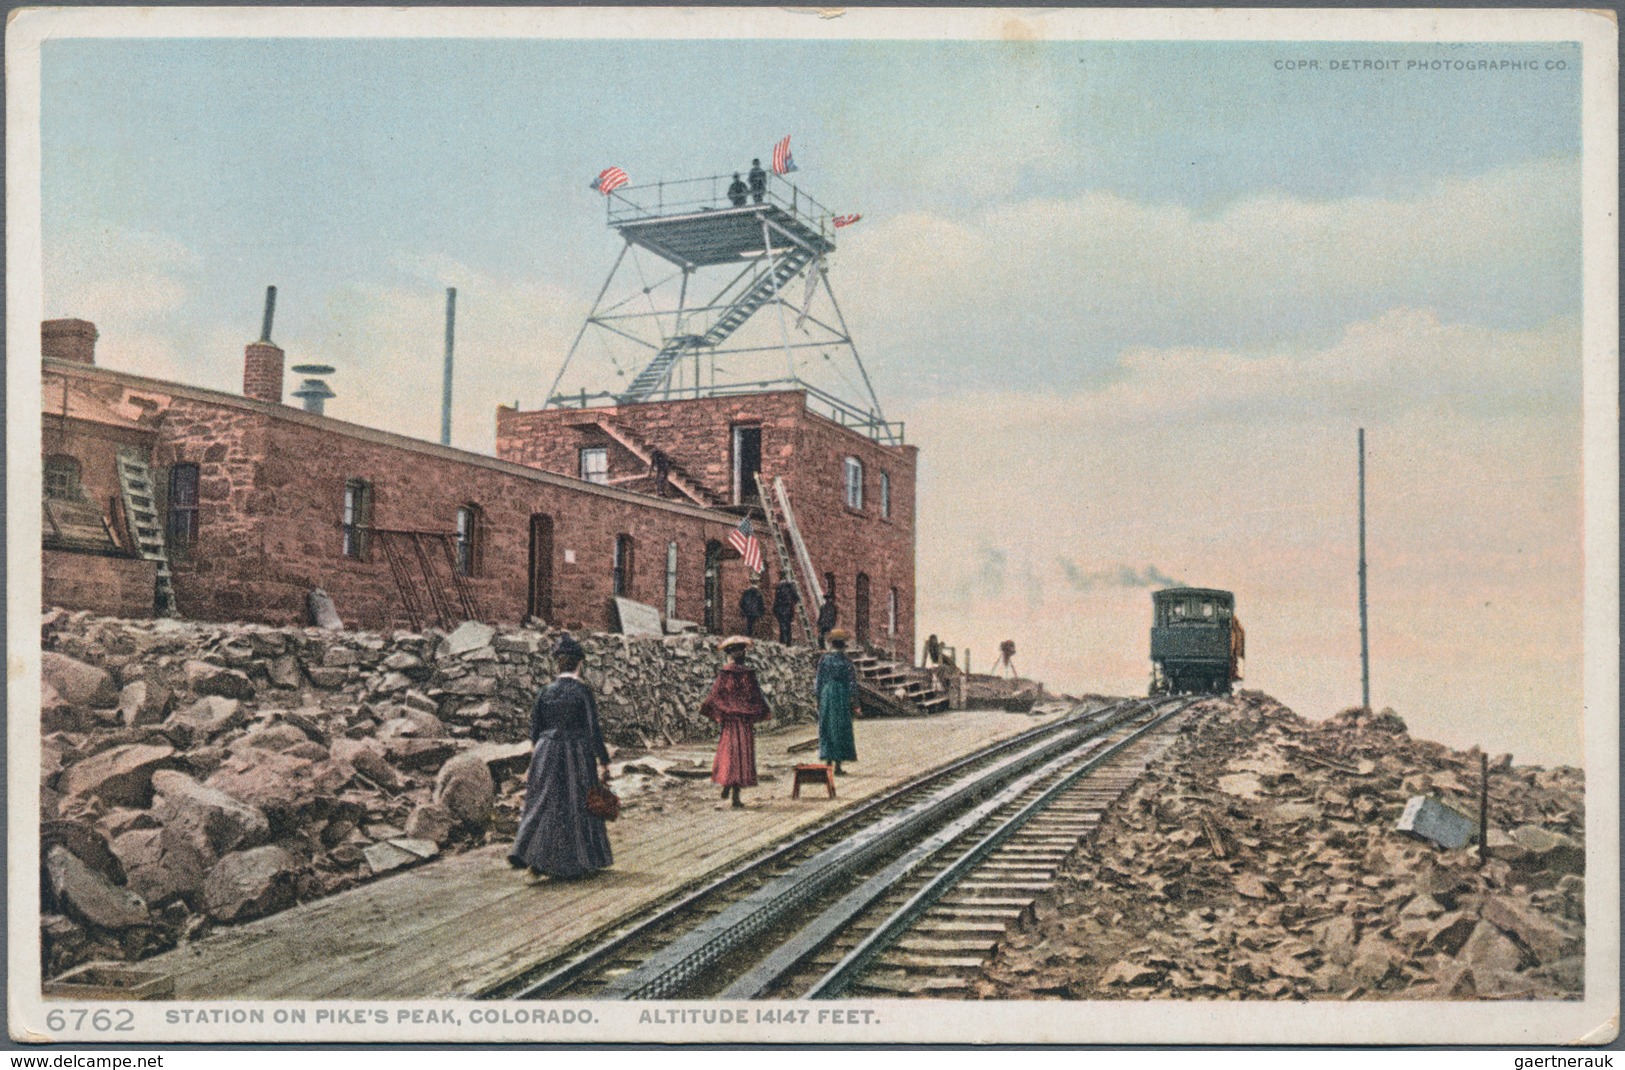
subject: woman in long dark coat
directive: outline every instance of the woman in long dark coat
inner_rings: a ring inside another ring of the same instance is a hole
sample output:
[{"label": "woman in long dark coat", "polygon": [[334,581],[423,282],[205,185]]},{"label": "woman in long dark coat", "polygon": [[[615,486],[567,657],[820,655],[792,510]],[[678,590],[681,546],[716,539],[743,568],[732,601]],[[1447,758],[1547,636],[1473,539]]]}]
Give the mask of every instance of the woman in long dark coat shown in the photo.
[{"label": "woman in long dark coat", "polygon": [[844,628],[836,628],[827,635],[832,649],[820,659],[815,676],[815,692],[818,703],[818,737],[820,761],[834,762],[834,773],[844,774],[843,762],[857,760],[852,722],[859,709],[855,668],[844,652],[849,635]]},{"label": "woman in long dark coat", "polygon": [[529,769],[525,801],[516,840],[508,859],[511,865],[562,880],[587,876],[613,863],[605,820],[587,811],[587,791],[599,783],[600,773],[608,780],[608,759],[592,692],[578,675],[585,651],[567,634],[553,648],[558,677],[538,694],[531,716],[532,757]]},{"label": "woman in long dark coat", "polygon": [[745,654],[753,644],[747,637],[736,636],[722,642],[719,647],[731,660],[721,668],[710,692],[701,707],[701,714],[721,724],[721,734],[713,765],[712,781],[721,786],[723,798],[732,796],[732,808],[741,808],[740,788],[757,784],[754,742],[754,725],[771,717],[754,671],[744,664]]}]

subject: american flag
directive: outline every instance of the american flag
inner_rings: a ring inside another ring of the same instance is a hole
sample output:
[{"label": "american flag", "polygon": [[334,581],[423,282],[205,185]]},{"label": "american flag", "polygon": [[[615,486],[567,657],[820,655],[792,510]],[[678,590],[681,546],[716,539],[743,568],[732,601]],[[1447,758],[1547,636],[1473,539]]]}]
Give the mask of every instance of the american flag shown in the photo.
[{"label": "american flag", "polygon": [[763,561],[759,542],[754,534],[749,518],[745,517],[729,535],[729,543],[742,557],[746,565],[755,573],[763,572]]},{"label": "american flag", "polygon": [[773,169],[776,174],[782,175],[799,170],[793,160],[790,149],[790,136],[788,135],[774,146],[772,163]]},{"label": "american flag", "polygon": [[628,184],[629,180],[628,175],[621,169],[617,167],[610,167],[601,172],[589,187],[606,195],[606,196],[614,190]]},{"label": "american flag", "polygon": [[862,218],[861,214],[852,214],[838,215],[834,217],[833,222],[834,227],[839,228],[845,227],[856,223]]}]

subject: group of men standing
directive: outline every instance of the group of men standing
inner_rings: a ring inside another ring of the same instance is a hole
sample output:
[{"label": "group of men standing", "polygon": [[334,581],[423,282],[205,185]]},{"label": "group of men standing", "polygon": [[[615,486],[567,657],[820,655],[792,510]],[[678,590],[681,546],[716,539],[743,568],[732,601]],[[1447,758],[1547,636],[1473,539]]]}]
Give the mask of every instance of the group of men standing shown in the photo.
[{"label": "group of men standing", "polygon": [[[786,577],[780,580],[775,589],[772,612],[778,626],[778,642],[789,646],[793,640],[792,630],[796,609],[801,600],[794,584]],[[755,639],[757,625],[766,610],[765,599],[757,586],[753,584],[746,587],[740,594],[739,610],[745,625],[745,637]],[[839,614],[833,589],[825,595],[817,616],[818,648],[823,649],[829,636],[837,626]]]},{"label": "group of men standing", "polygon": [[737,171],[733,175],[733,181],[726,192],[733,207],[741,207],[746,205],[748,196],[753,198],[755,203],[760,204],[764,201],[767,185],[767,174],[762,168],[759,159],[753,159],[752,166],[748,176],[748,186]]}]

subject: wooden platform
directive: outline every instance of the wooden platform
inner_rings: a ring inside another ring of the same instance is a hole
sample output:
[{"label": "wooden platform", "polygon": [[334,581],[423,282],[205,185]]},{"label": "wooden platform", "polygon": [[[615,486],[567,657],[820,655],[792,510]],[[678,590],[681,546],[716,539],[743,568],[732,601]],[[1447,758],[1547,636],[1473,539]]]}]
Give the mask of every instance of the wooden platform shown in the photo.
[{"label": "wooden platform", "polygon": [[[443,859],[252,923],[227,928],[142,964],[174,976],[176,999],[399,999],[473,996],[511,979],[626,914],[836,811],[985,744],[1034,727],[1046,718],[992,711],[967,711],[921,720],[859,721],[855,728],[859,758],[838,781],[839,799],[807,796],[791,801],[791,769],[807,755],[786,753],[788,746],[815,734],[809,725],[758,736],[758,768],[776,779],[744,792],[747,808],[731,811],[708,780],[687,781],[636,802],[610,830],[616,865],[591,880],[556,884],[515,871],[506,864],[506,844]],[[696,756],[701,750],[689,745],[659,755]]]}]

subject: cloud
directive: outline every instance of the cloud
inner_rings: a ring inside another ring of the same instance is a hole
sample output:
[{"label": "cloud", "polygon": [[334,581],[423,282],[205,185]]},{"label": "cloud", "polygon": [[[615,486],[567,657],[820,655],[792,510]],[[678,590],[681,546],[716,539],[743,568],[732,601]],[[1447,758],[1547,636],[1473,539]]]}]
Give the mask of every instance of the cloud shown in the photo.
[{"label": "cloud", "polygon": [[1412,196],[1314,201],[1268,194],[1242,200],[1213,215],[1094,191],[1067,199],[1028,199],[954,217],[921,212],[871,220],[844,241],[832,281],[847,297],[849,318],[887,398],[908,398],[969,388],[1068,389],[1097,384],[1115,373],[1119,353],[1138,348],[1227,348],[1322,341],[1348,325],[1397,307],[1432,308],[1442,321],[1520,328],[1578,312],[1580,239],[1578,167],[1575,160],[1554,158],[1474,177],[1441,180]]}]

